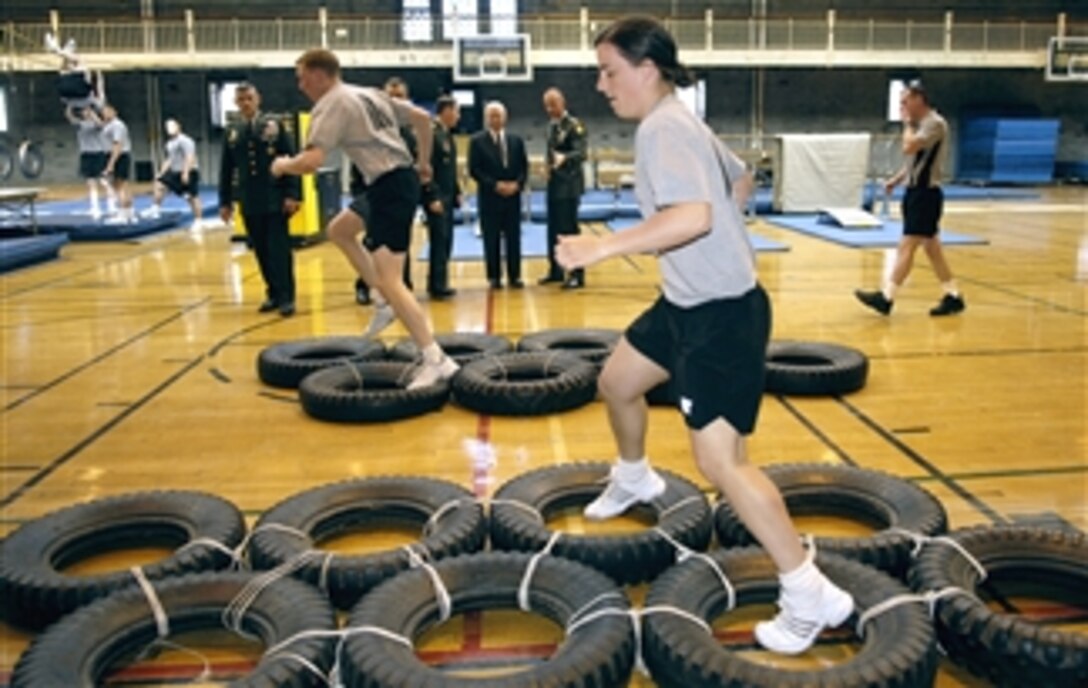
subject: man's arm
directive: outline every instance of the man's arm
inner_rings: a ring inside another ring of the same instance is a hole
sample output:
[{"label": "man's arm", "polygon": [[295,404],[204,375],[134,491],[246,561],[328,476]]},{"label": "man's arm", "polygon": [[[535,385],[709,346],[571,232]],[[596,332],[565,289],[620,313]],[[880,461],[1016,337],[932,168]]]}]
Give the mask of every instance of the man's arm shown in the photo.
[{"label": "man's arm", "polygon": [[569,162],[574,165],[582,165],[587,158],[588,138],[584,125],[580,121],[576,121],[575,127],[569,136],[572,137],[573,149],[565,155],[565,162]]},{"label": "man's arm", "polygon": [[518,148],[517,159],[518,174],[517,183],[519,192],[525,188],[528,180],[529,168],[526,150],[523,140],[519,138],[516,139],[519,144]]},{"label": "man's arm", "polygon": [[67,120],[73,125],[80,125],[80,119],[75,116],[72,106],[69,105],[65,108],[64,113]]},{"label": "man's arm", "polygon": [[433,147],[433,138],[434,134],[430,116],[428,112],[416,106],[412,106],[408,114],[410,122],[416,135],[417,147],[417,166],[420,171],[421,180],[425,183],[430,181],[432,174],[431,159]]},{"label": "man's arm", "polygon": [[325,152],[320,148],[311,146],[295,156],[280,156],[273,162],[271,170],[274,176],[294,175],[298,176],[315,173],[325,161]]},{"label": "man's arm", "polygon": [[483,154],[481,143],[482,139],[478,137],[474,137],[470,143],[468,165],[470,177],[476,181],[478,186],[491,192],[496,191],[496,179],[485,170],[485,165],[483,159]]},{"label": "man's arm", "polygon": [[588,266],[609,258],[634,254],[663,251],[686,244],[709,232],[711,225],[711,208],[708,202],[689,202],[670,206],[660,210],[636,227],[601,238],[585,234],[560,237],[556,255],[559,262],[568,269]]},{"label": "man's arm", "polygon": [[196,167],[196,151],[195,142],[193,142],[191,146],[187,146],[187,151],[185,156],[181,173],[182,179],[187,182],[191,170]]}]

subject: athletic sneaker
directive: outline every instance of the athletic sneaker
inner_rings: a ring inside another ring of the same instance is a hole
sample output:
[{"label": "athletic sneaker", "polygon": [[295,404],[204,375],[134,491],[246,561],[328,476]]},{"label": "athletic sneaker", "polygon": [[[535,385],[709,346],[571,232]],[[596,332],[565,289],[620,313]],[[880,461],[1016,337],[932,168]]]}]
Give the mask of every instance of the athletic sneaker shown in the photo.
[{"label": "athletic sneaker", "polygon": [[382,304],[374,308],[374,312],[371,320],[363,334],[363,338],[374,338],[395,321],[396,316],[392,308],[389,304]]},{"label": "athletic sneaker", "polygon": [[666,491],[665,480],[651,468],[647,469],[642,478],[634,482],[621,481],[617,474],[617,469],[615,465],[611,471],[608,484],[603,492],[583,510],[584,516],[591,520],[604,520],[621,515],[628,509],[638,503],[647,503],[660,496]]},{"label": "athletic sneaker", "polygon": [[933,308],[929,311],[930,315],[936,317],[957,314],[965,310],[965,303],[962,297],[957,295],[945,294],[937,306]]},{"label": "athletic sneaker", "polygon": [[152,206],[148,208],[143,210],[139,212],[139,217],[146,219],[159,219],[161,216],[161,212],[158,206]]},{"label": "athletic sneaker", "polygon": [[103,220],[103,224],[110,225],[121,225],[130,224],[131,218],[123,214],[116,214],[110,216]]},{"label": "athletic sneaker", "polygon": [[868,292],[856,289],[855,294],[856,298],[863,304],[883,315],[889,315],[892,309],[894,302],[887,299],[881,291],[874,291]]},{"label": "athletic sneaker", "polygon": [[425,362],[420,365],[412,380],[407,386],[407,390],[412,390],[427,387],[435,384],[442,380],[447,380],[453,377],[461,367],[449,356],[443,355],[443,359],[439,363],[431,364]]},{"label": "athletic sneaker", "polygon": [[772,620],[758,623],[754,630],[756,639],[764,648],[781,654],[792,655],[802,653],[811,647],[822,630],[839,626],[849,618],[854,609],[854,600],[850,595],[837,586],[818,570],[809,558],[804,565],[806,581],[789,590],[783,584],[778,603],[780,611]]}]

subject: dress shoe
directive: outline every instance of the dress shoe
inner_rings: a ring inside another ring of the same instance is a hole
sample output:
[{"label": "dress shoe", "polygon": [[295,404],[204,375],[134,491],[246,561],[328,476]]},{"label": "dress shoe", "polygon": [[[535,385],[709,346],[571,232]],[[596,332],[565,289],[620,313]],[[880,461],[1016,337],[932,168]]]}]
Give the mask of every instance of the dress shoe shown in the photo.
[{"label": "dress shoe", "polygon": [[549,274],[539,279],[538,282],[539,285],[545,285],[555,283],[559,283],[563,281],[562,275]]},{"label": "dress shoe", "polygon": [[430,297],[434,300],[444,300],[452,297],[456,295],[456,290],[451,288],[441,288],[443,289],[431,290],[429,292]]},{"label": "dress shoe", "polygon": [[356,280],[355,286],[356,302],[360,305],[369,305],[371,301],[369,290],[369,288],[363,280]]},{"label": "dress shoe", "polygon": [[278,308],[279,314],[283,317],[289,317],[295,314],[296,309],[294,301],[287,301],[279,304]]},{"label": "dress shoe", "polygon": [[502,285],[500,280],[489,280],[489,288],[494,290],[501,289]]},{"label": "dress shoe", "polygon": [[259,306],[258,313],[266,313],[274,311],[278,308],[277,302],[273,299],[267,299]]},{"label": "dress shoe", "polygon": [[519,279],[520,280],[515,280],[511,281],[509,285],[511,289],[523,289],[525,285],[523,281]]},{"label": "dress shoe", "polygon": [[577,277],[571,277],[564,282],[561,288],[565,290],[581,289],[585,287],[584,279]]}]

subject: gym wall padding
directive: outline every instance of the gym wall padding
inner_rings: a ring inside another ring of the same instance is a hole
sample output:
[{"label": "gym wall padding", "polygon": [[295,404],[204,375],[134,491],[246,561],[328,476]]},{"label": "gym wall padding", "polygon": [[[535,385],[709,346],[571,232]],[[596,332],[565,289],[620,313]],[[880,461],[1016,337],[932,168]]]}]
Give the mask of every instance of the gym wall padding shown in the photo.
[{"label": "gym wall padding", "polygon": [[777,137],[781,142],[780,167],[775,183],[774,210],[781,212],[811,212],[830,207],[860,207],[863,201],[868,172],[871,146],[871,135],[867,133],[853,133],[795,134]]},{"label": "gym wall padding", "polygon": [[960,134],[957,178],[961,181],[1019,183],[1047,183],[1053,181],[1061,122],[1056,119],[1003,118],[980,117],[964,119]]}]

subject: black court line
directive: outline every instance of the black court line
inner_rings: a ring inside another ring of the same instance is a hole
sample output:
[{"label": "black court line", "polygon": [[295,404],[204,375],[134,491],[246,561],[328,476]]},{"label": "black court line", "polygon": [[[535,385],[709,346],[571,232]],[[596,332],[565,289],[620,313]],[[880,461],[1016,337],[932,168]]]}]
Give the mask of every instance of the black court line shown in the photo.
[{"label": "black court line", "polygon": [[258,396],[281,402],[288,403],[295,405],[299,405],[299,400],[295,397],[264,391],[258,392]]},{"label": "black court line", "polygon": [[0,466],[0,472],[29,472],[38,470],[41,466],[33,465],[25,465],[13,464],[11,465],[6,465]]},{"label": "black court line", "polygon": [[103,401],[97,403],[96,406],[101,407],[113,407],[122,408],[126,407],[131,406],[133,402],[123,401]]},{"label": "black court line", "polygon": [[[945,477],[957,481],[964,481],[982,479],[997,479],[1061,475],[1069,475],[1081,473],[1088,473],[1088,465],[1079,465],[1077,466],[1063,466],[1036,468],[1004,469],[1000,470],[958,473],[945,473]],[[907,478],[919,482],[934,480],[938,477],[931,475]]]},{"label": "black court line", "polygon": [[935,478],[946,487],[996,524],[1007,524],[1008,520],[978,497],[944,473],[935,465],[851,403],[841,397],[835,397],[835,401],[845,408],[863,424],[898,450],[913,462]]},{"label": "black court line", "polygon": [[106,435],[118,425],[195,368],[204,360],[204,356],[199,356],[174,373],[135,402],[49,463],[12,492],[0,500],[0,509],[7,508],[89,446]]},{"label": "black court line", "polygon": [[191,359],[185,358],[170,357],[161,359],[161,362],[171,364],[186,363]]},{"label": "black court line", "polygon": [[891,429],[891,432],[897,435],[910,434],[927,434],[931,432],[931,428],[927,426],[919,426],[917,427],[909,427],[905,428]]},{"label": "black court line", "polygon": [[232,383],[232,379],[217,367],[211,367],[208,372],[218,381],[225,384],[228,384]]},{"label": "black court line", "polygon": [[1088,352],[1088,347],[1082,346],[1066,347],[1020,349],[970,350],[942,352],[908,352],[896,354],[874,354],[869,356],[870,360],[899,360],[968,357],[997,357],[1035,355],[1062,355]]},{"label": "black court line", "polygon": [[785,407],[787,411],[826,446],[836,454],[842,462],[850,466],[858,467],[859,465],[850,455],[821,430],[786,398],[781,395],[776,395],[775,399]]},{"label": "black court line", "polygon": [[104,360],[121,350],[181,318],[190,312],[207,304],[212,299],[206,298],[183,308],[167,318],[138,333],[81,364],[24,396],[8,404],[3,410],[9,412],[45,392],[61,384],[76,375]]},{"label": "black court line", "polygon": [[1040,298],[1025,294],[1009,288],[996,285],[990,283],[979,279],[961,276],[957,276],[957,280],[961,282],[970,284],[994,291],[1042,306],[1044,306],[1055,311],[1073,315],[1078,315],[1082,317],[1088,316],[1088,311],[1080,310]]},{"label": "black court line", "polygon": [[24,385],[14,384],[16,385],[0,385],[0,390],[24,391],[29,390],[33,390],[37,389],[40,385],[32,385],[28,384]]}]

